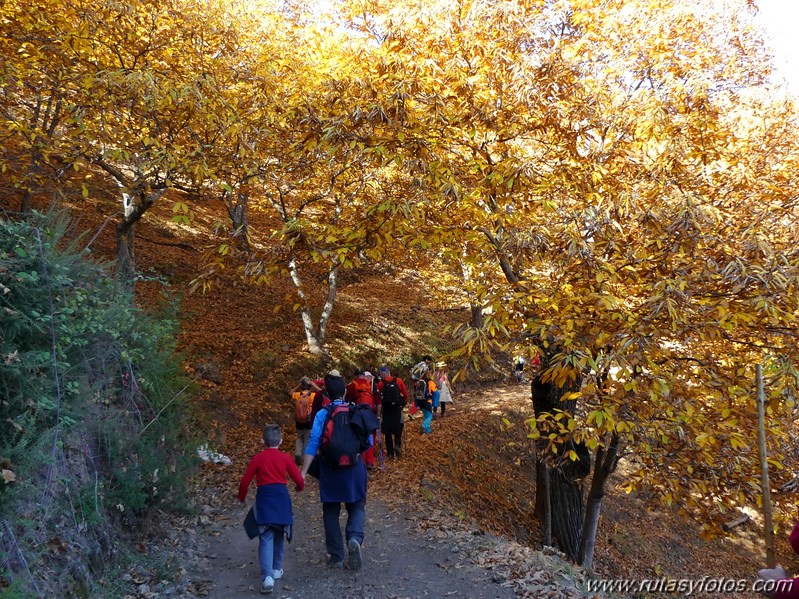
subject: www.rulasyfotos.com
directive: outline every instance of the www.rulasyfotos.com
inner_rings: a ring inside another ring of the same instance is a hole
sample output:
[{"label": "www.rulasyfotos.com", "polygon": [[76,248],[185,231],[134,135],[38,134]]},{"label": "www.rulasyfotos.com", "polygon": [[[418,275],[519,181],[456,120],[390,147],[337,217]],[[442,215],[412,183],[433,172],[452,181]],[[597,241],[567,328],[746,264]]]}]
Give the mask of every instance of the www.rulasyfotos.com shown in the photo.
[{"label": "www.rulasyfotos.com", "polygon": [[707,576],[699,579],[674,579],[666,578],[635,580],[623,579],[602,579],[588,581],[588,592],[629,593],[676,593],[688,596],[698,593],[741,593],[749,591],[759,593],[790,590],[791,580],[778,580],[715,578]]}]

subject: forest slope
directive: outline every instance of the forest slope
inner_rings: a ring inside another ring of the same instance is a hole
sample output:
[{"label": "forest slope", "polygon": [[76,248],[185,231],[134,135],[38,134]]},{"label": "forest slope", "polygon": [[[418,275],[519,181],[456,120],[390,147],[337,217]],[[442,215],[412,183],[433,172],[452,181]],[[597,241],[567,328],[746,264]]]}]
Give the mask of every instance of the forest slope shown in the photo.
[{"label": "forest slope", "polygon": [[[289,309],[274,311],[289,291],[286,280],[255,288],[242,283],[234,272],[224,273],[207,294],[187,293],[188,284],[202,269],[202,252],[209,246],[215,221],[226,217],[215,205],[196,206],[191,226],[170,223],[168,202],[147,213],[137,230],[137,262],[144,279],[136,285],[139,303],[154,307],[166,294],[178,298],[182,323],[181,342],[187,371],[202,387],[195,401],[204,436],[216,448],[233,459],[233,466],[205,468],[200,479],[197,501],[201,504],[210,493],[217,500],[206,504],[212,517],[224,517],[247,459],[258,447],[259,429],[266,420],[280,422],[285,430],[284,449],[293,445],[292,416],[287,390],[301,374],[319,374],[324,367],[303,350],[303,336],[298,316]],[[446,419],[434,421],[434,434],[422,438],[410,423],[406,458],[390,463],[373,477],[372,496],[406,514],[424,510],[514,542],[540,549],[538,524],[531,513],[534,494],[533,458],[524,423],[532,414],[528,390],[499,379],[479,389],[456,385],[456,405]],[[594,572],[600,578],[750,578],[761,564],[757,525],[751,522],[713,540],[701,539],[698,526],[669,511],[651,511],[644,496],[625,495],[618,487],[619,474],[604,501]],[[377,266],[345,273],[329,333],[331,353],[347,370],[359,360],[407,365],[424,350],[442,354],[451,344],[441,331],[467,317],[469,311],[431,304],[419,278],[412,273],[390,272]],[[113,257],[114,235],[104,224],[108,207],[99,202],[70,205],[75,235],[85,235],[98,257]],[[531,573],[518,569],[518,551],[510,543],[496,553],[507,557],[503,576],[519,581]],[[795,565],[785,542],[780,542],[781,561],[787,568]],[[253,227],[268,226],[253,215]],[[436,528],[435,517],[425,525]]]}]

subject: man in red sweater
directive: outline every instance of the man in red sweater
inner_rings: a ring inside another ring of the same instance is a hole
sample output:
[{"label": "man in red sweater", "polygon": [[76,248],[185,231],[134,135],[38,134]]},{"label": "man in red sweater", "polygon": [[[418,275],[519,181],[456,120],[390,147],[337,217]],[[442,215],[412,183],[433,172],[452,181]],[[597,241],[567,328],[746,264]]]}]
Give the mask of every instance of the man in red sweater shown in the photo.
[{"label": "man in red sweater", "polygon": [[245,501],[252,478],[256,478],[257,490],[255,506],[256,521],[259,526],[259,558],[262,582],[261,593],[271,593],[276,580],[283,576],[282,563],[285,551],[284,536],[290,533],[290,527],[293,523],[292,505],[287,486],[287,475],[293,479],[299,492],[304,489],[304,478],[289,453],[278,451],[283,438],[278,424],[268,424],[263,431],[263,442],[266,448],[252,458],[239,485],[238,498],[241,503]]}]

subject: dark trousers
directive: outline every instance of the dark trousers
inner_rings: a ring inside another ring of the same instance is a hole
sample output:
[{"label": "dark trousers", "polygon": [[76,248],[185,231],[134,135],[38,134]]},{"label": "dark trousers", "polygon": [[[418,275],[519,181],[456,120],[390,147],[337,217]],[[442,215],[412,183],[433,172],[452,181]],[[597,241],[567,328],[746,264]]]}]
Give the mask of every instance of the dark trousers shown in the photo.
[{"label": "dark trousers", "polygon": [[[333,562],[342,562],[344,558],[344,543],[339,521],[341,502],[323,502],[323,517],[325,533],[326,549]],[[345,530],[346,540],[355,539],[359,544],[363,544],[365,517],[365,502],[363,500],[344,504],[349,514]]]},{"label": "dark trousers", "polygon": [[396,432],[384,432],[383,434],[385,441],[387,457],[399,456],[401,452],[402,440],[402,432],[405,425],[401,423],[398,428],[394,429]]}]

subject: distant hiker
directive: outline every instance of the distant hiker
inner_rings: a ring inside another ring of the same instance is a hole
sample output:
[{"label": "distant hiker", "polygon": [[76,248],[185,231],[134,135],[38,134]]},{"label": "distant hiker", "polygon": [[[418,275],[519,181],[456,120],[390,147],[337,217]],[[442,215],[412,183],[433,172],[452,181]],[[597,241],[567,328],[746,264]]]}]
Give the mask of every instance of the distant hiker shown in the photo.
[{"label": "distant hiker", "polygon": [[414,400],[416,405],[423,413],[422,433],[427,434],[431,434],[432,408],[432,401],[433,393],[437,390],[432,376],[432,372],[428,370],[423,376],[421,380],[414,382]]},{"label": "distant hiker", "polygon": [[381,429],[386,447],[386,453],[389,458],[401,457],[402,443],[402,435],[404,426],[403,415],[403,408],[406,404],[408,399],[408,392],[402,379],[392,376],[389,368],[385,366],[380,368],[380,379],[377,384],[377,389],[381,399],[381,412],[382,420]]},{"label": "distant hiker", "polygon": [[521,356],[517,356],[515,359],[514,370],[515,378],[517,382],[521,384],[526,382],[526,376],[524,371],[525,365],[525,359]]},{"label": "distant hiker", "polygon": [[352,570],[360,569],[362,562],[361,547],[364,538],[365,508],[367,485],[367,472],[361,453],[373,445],[373,435],[378,426],[377,418],[368,408],[345,402],[343,386],[340,395],[336,395],[330,405],[321,410],[315,417],[309,442],[306,448],[302,473],[304,477],[313,463],[318,465],[320,499],[322,503],[326,549],[329,556],[328,564],[332,567],[343,568],[344,556],[344,543],[339,522],[341,503],[345,504],[348,515],[346,527],[346,538],[348,553],[348,567]]},{"label": "distant hiker", "polygon": [[[355,378],[347,385],[346,390],[345,397],[348,401],[357,405],[365,405],[375,414],[377,414],[376,402],[371,376],[367,371],[359,370],[355,372]],[[368,470],[373,468],[375,462],[374,447],[371,447],[363,453],[363,458]]]},{"label": "distant hiker", "polygon": [[413,366],[411,370],[411,380],[415,382],[416,381],[422,380],[423,376],[430,370],[432,363],[432,357],[428,355],[425,355],[420,362]]},{"label": "distant hiker", "polygon": [[374,411],[380,418],[381,407],[382,407],[380,394],[377,390],[377,380],[373,374],[369,371],[365,371],[364,376],[370,383],[372,392]]},{"label": "distant hiker", "polygon": [[346,387],[346,399],[352,403],[359,405],[367,405],[371,411],[375,412],[375,399],[372,386],[371,375],[367,377],[368,372],[361,370],[357,370],[353,379]]},{"label": "distant hiker", "polygon": [[307,377],[303,377],[299,383],[294,389],[292,395],[295,405],[295,420],[296,438],[294,456],[295,462],[298,466],[302,465],[305,448],[310,436],[310,432],[313,420],[312,406],[315,393],[321,391],[320,387]]},{"label": "distant hiker", "polygon": [[531,361],[531,365],[533,372],[534,377],[537,376],[540,370],[541,362],[541,357],[537,352],[533,357]]},{"label": "distant hiker", "polygon": [[439,402],[441,414],[444,418],[447,404],[453,403],[453,397],[452,388],[448,379],[447,366],[445,362],[438,362],[433,377],[439,392]]},{"label": "distant hiker", "polygon": [[281,428],[276,424],[268,424],[263,428],[262,441],[266,448],[252,458],[239,484],[238,498],[241,503],[245,501],[250,483],[255,476],[257,490],[254,508],[256,521],[259,527],[259,559],[262,580],[261,593],[271,593],[276,580],[283,576],[282,564],[285,552],[284,535],[290,540],[293,521],[292,506],[286,480],[287,475],[292,478],[298,491],[302,491],[304,487],[304,478],[288,453],[277,450],[282,441]]},{"label": "distant hiker", "polygon": [[336,399],[340,399],[344,397],[346,390],[346,385],[344,380],[339,371],[334,369],[329,372],[323,379],[323,386],[315,395],[312,406],[312,422],[321,410],[326,406],[331,404]]}]

